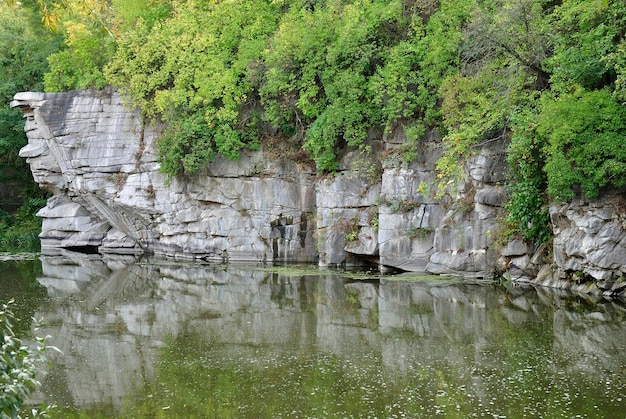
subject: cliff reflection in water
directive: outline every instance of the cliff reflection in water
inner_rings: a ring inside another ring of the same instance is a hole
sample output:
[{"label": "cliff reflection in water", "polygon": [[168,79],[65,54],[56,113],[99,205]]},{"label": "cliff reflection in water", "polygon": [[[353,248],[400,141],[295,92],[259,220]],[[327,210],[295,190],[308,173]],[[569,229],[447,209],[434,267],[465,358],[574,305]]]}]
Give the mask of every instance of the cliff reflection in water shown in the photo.
[{"label": "cliff reflection in water", "polygon": [[44,330],[65,355],[57,357],[38,397],[75,411],[95,411],[110,415],[148,416],[164,409],[180,416],[208,413],[222,417],[403,417],[503,415],[507,417],[610,416],[626,409],[622,395],[626,389],[626,325],[624,305],[603,301],[588,301],[543,290],[514,288],[508,291],[488,285],[471,285],[452,281],[418,282],[352,280],[336,271],[298,271],[294,268],[269,269],[231,265],[187,265],[67,253],[65,257],[42,257],[44,275],[37,280],[47,288],[50,298],[37,314],[50,325]]}]

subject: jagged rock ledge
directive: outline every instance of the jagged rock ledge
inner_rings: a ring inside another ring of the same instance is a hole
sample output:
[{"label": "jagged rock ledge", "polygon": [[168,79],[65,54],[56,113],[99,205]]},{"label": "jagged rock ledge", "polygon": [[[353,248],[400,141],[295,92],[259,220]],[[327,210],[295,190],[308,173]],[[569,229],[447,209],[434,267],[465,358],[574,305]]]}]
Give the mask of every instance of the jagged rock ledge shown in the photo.
[{"label": "jagged rock ledge", "polygon": [[489,142],[466,163],[466,179],[442,199],[434,200],[428,190],[436,181],[435,163],[443,151],[437,133],[431,132],[420,142],[417,159],[406,165],[395,151],[405,140],[401,133],[394,136],[372,135],[368,142],[370,153],[348,149],[341,158],[340,170],[335,176],[319,177],[310,166],[256,152],[245,152],[237,162],[217,158],[201,174],[173,179],[168,186],[156,160],[156,143],[161,127],[145,124],[138,112],[127,110],[119,93],[109,88],[99,91],[86,90],[63,93],[18,93],[11,104],[24,112],[29,143],[19,153],[29,162],[36,183],[53,194],[39,214],[43,219],[41,238],[43,254],[65,249],[118,254],[151,254],[185,260],[318,262],[321,266],[371,264],[404,270],[481,277],[489,276],[496,269],[508,269],[512,278],[557,287],[578,287],[589,293],[622,294],[626,288],[626,197],[623,191],[615,191],[594,203],[578,201],[550,209],[555,231],[554,247],[534,249],[519,239],[500,247],[495,245],[502,205],[506,198],[505,144]]}]

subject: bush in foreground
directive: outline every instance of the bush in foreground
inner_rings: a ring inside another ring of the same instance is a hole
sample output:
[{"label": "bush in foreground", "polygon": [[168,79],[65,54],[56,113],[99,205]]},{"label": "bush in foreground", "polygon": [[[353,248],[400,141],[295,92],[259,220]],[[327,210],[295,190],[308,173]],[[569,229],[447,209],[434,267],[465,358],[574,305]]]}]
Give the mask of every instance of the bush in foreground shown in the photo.
[{"label": "bush in foreground", "polygon": [[[28,346],[15,336],[12,326],[14,318],[11,308],[13,299],[2,305],[0,312],[0,334],[2,346],[0,352],[0,418],[20,418],[26,401],[32,392],[40,385],[37,376],[43,374],[42,365],[47,362],[46,351],[53,349],[58,351],[58,349],[45,343],[47,338],[36,337],[34,347]],[[38,409],[32,409],[28,414],[33,417],[46,417],[48,412],[51,407],[43,405]]]}]

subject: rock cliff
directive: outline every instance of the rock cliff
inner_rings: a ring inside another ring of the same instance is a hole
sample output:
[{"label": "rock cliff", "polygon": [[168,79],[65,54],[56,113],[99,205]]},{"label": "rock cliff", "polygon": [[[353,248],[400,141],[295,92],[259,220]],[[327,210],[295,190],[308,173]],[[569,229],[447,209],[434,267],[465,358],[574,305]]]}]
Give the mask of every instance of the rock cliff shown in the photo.
[{"label": "rock cliff", "polygon": [[281,158],[269,158],[261,151],[244,153],[239,161],[215,160],[201,174],[173,179],[169,184],[159,171],[155,143],[161,131],[158,126],[145,124],[139,114],[124,107],[121,96],[111,89],[48,94],[27,92],[17,94],[11,104],[24,112],[29,143],[19,153],[30,164],[35,180],[53,195],[39,214],[43,218],[42,253],[52,253],[61,248],[106,253],[155,255],[189,260],[318,262],[321,266],[369,263],[402,270],[484,277],[498,268],[510,270],[512,276],[554,285],[563,281],[583,286],[591,280],[595,291],[619,292],[626,269],[626,197],[621,190],[596,203],[576,202],[551,209],[555,232],[554,248],[534,248],[519,240],[497,247],[498,222],[506,196],[505,143],[486,143],[466,164],[466,179],[460,184],[451,186],[448,195],[434,200],[430,190],[437,180],[434,166],[443,151],[437,133],[430,133],[418,145],[417,158],[407,164],[396,151],[405,141],[402,136],[372,136],[366,148],[344,152],[338,174],[319,177],[311,167]]}]

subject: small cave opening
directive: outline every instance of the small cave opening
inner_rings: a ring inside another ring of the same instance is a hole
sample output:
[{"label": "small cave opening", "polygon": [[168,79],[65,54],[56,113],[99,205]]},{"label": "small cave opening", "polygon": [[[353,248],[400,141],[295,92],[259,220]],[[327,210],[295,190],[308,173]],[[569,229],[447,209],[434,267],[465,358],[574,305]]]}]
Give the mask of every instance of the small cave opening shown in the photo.
[{"label": "small cave opening", "polygon": [[90,245],[86,245],[82,246],[71,246],[64,248],[67,250],[79,253],[88,254],[99,254],[99,248],[98,246]]},{"label": "small cave opening", "polygon": [[346,252],[346,259],[344,263],[346,267],[362,269],[371,270],[378,270],[380,265],[380,261],[378,255],[365,255]]}]

